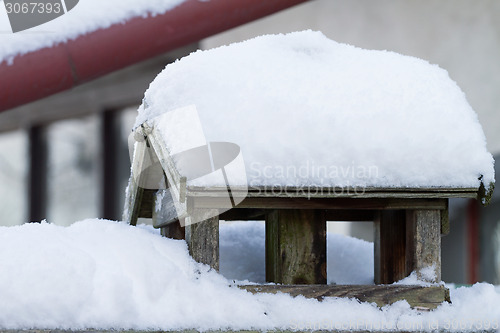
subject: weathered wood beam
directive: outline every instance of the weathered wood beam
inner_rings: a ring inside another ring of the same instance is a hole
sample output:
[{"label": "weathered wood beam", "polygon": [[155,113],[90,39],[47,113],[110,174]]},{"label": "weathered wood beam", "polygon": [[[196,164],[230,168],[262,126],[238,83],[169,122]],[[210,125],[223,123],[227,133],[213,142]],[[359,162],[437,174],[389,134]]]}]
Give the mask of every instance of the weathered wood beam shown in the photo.
[{"label": "weathered wood beam", "polygon": [[[442,198],[440,199],[455,198],[477,198],[478,194],[478,188],[444,188],[440,187],[428,188],[410,188],[404,187],[400,188],[360,187],[356,188],[348,187],[343,188],[337,187],[330,187],[304,186],[300,187],[286,186],[258,186],[244,187],[232,186],[231,189],[234,196],[247,197],[279,197],[292,198],[296,197],[309,198],[397,198],[420,199],[424,198],[431,199]],[[189,195],[195,197],[202,196],[213,197],[224,196],[224,192],[228,190],[224,187],[209,187],[189,186],[187,189]]]},{"label": "weathered wood beam", "polygon": [[153,203],[154,208],[152,212],[152,220],[154,228],[161,228],[166,226],[172,223],[178,223],[179,219],[177,208],[175,205],[175,202],[172,197],[169,189],[160,189],[154,194]]},{"label": "weathered wood beam", "polygon": [[446,205],[446,209],[441,210],[441,236],[445,236],[449,234],[450,230],[449,211],[449,200],[447,200]]},{"label": "weathered wood beam", "polygon": [[324,210],[300,210],[291,209],[287,210],[270,210],[266,215],[266,281],[271,282],[289,284],[326,284],[326,218]]},{"label": "weathered wood beam", "polygon": [[138,215],[139,218],[152,218],[153,216],[154,202],[156,190],[147,189],[143,189],[143,192],[139,210]]},{"label": "weathered wood beam", "polygon": [[354,210],[341,209],[337,210],[325,210],[326,218],[327,221],[342,221],[359,222],[374,221],[376,216],[374,210]]},{"label": "weathered wood beam", "polygon": [[[441,282],[441,214],[440,210],[408,210],[406,213],[406,266],[407,272],[417,271],[418,278],[429,282]],[[432,270],[432,272],[427,271],[428,274],[423,274],[425,269]]]},{"label": "weathered wood beam", "polygon": [[183,240],[186,238],[185,233],[185,227],[182,227],[180,222],[178,220],[177,222],[171,223],[160,228],[160,231],[162,236],[170,238],[179,240]]},{"label": "weathered wood beam", "polygon": [[261,209],[244,208],[238,209],[240,208],[234,208],[236,209],[231,209],[220,214],[219,219],[227,221],[239,221],[260,220],[265,220],[265,210]]},{"label": "weathered wood beam", "polygon": [[[375,210],[349,210],[343,209],[341,210],[325,210],[326,218],[327,221],[349,221],[353,222],[360,221],[374,221],[375,217]],[[263,220],[265,220],[266,209],[239,208],[235,208],[220,214],[220,220],[233,221]]]},{"label": "weathered wood beam", "polygon": [[433,309],[444,302],[450,302],[449,290],[441,286],[424,287],[420,286],[394,285],[246,285],[238,287],[254,294],[259,293],[287,293],[294,297],[301,295],[308,298],[314,298],[321,300],[327,297],[338,297],[355,298],[363,302],[373,302],[381,307],[401,300],[405,300],[413,307],[420,307]]},{"label": "weathered wood beam", "polygon": [[126,201],[126,205],[123,216],[123,221],[129,224],[134,226],[137,224],[137,220],[139,216],[139,213],[141,206],[144,189],[139,187],[136,182],[133,176],[131,176],[127,190],[127,195],[125,199]]},{"label": "weathered wood beam", "polygon": [[189,252],[195,261],[211,266],[215,270],[219,271],[219,219],[218,214],[213,214],[212,212],[200,210],[195,210],[192,214],[196,214],[192,221],[200,221],[199,216],[212,216],[205,219],[200,222],[195,223],[191,223],[190,218],[186,218],[185,233],[185,238],[188,246]]},{"label": "weathered wood beam", "polygon": [[[391,210],[398,209],[433,209],[441,210],[446,208],[446,199],[405,199],[387,198],[383,199],[371,198],[308,198],[268,197],[248,197],[238,204],[237,208],[276,209],[317,209],[356,210],[360,209],[365,210],[372,210],[387,209]],[[192,197],[195,208],[220,208],[225,209],[229,208],[226,198],[218,197]]]},{"label": "weathered wood beam", "polygon": [[140,186],[143,167],[146,158],[147,150],[147,145],[145,141],[140,142],[136,142],[134,148],[134,158],[132,162],[131,173],[128,186],[127,188],[125,202],[126,200],[125,208],[123,214],[123,221],[132,225],[136,225],[141,207],[144,188]]}]

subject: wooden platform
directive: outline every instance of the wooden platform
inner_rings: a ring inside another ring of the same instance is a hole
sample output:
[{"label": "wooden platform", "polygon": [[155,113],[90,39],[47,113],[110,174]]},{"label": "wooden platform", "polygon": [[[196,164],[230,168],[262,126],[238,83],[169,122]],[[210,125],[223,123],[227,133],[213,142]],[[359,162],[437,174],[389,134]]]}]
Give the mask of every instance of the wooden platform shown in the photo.
[{"label": "wooden platform", "polygon": [[[207,333],[261,333],[264,331],[252,330],[214,330],[200,331],[192,329],[180,330],[172,330],[168,331],[160,330],[122,330],[118,329],[110,330],[97,330],[93,329],[85,330],[66,330],[56,329],[52,330],[46,329],[32,329],[28,330],[0,330],[0,333],[196,333],[200,332]],[[289,329],[271,330],[264,330],[268,333],[295,333],[299,332],[318,333],[330,332],[341,333],[385,333],[389,331],[385,330],[381,331],[373,330],[353,330],[317,329],[317,328],[297,330],[290,327]],[[401,330],[392,330],[389,332],[404,333],[412,333],[429,332],[429,330],[422,330],[418,329],[412,330],[407,330],[403,329]],[[490,329],[492,330],[476,330],[475,333],[497,333],[497,330]],[[451,330],[439,329],[431,331],[434,333],[441,333],[456,332]]]},{"label": "wooden platform", "polygon": [[413,307],[422,310],[429,309],[434,309],[444,302],[451,302],[448,288],[441,286],[434,286],[430,287],[399,285],[247,285],[238,287],[253,293],[286,293],[292,296],[297,296],[301,295],[308,298],[314,298],[322,301],[326,297],[338,297],[353,298],[363,302],[375,303],[381,307],[401,300],[405,300]]}]

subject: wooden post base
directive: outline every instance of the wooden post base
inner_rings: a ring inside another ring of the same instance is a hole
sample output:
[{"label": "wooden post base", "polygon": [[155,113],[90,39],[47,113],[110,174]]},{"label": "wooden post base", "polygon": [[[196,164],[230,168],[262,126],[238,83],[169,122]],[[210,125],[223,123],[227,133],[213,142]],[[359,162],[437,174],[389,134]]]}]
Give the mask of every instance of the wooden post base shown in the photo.
[{"label": "wooden post base", "polygon": [[[185,238],[188,246],[189,252],[195,261],[211,266],[215,270],[219,271],[219,219],[218,215],[216,215],[199,222],[192,224],[187,224],[185,227]],[[198,212],[201,214],[204,212]]]}]

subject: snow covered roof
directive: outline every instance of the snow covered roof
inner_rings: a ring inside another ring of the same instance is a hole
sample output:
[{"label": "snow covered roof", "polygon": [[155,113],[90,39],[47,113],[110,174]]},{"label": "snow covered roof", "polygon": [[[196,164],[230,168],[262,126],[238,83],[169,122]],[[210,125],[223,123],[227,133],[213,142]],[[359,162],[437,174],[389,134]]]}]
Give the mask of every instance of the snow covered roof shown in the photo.
[{"label": "snow covered roof", "polygon": [[[153,126],[187,129],[189,125],[159,124],[159,116],[191,105],[196,108],[207,142],[231,142],[240,146],[249,185],[348,187],[402,188],[479,188],[482,182],[490,191],[494,182],[493,158],[486,148],[486,140],[476,114],[468,103],[464,94],[446,71],[423,60],[386,51],[366,50],[332,41],[319,32],[305,31],[282,35],[269,35],[206,51],[198,51],[166,67],[151,84],[139,109],[136,126],[146,122]],[[182,129],[163,133],[167,148],[177,151],[184,138]]]},{"label": "snow covered roof", "polygon": [[[149,14],[154,15],[162,14],[186,1],[184,0],[150,0],[146,1],[126,0],[81,0],[72,10],[54,20],[20,33],[10,34],[12,33],[2,34],[0,38],[0,62],[5,60],[12,62],[15,56],[20,55],[43,48],[53,46],[57,44],[97,30],[109,27],[114,24],[123,23],[132,17],[145,17]],[[11,31],[5,7],[1,3],[0,8],[0,31]]]}]

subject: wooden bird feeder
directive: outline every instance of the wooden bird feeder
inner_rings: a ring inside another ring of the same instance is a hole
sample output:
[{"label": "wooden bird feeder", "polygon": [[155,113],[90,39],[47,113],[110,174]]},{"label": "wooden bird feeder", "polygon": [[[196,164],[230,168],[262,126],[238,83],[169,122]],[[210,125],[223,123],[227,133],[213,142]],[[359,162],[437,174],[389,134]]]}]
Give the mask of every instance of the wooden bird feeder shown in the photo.
[{"label": "wooden bird feeder", "polygon": [[[176,239],[185,239],[192,257],[197,261],[219,270],[219,220],[231,221],[264,220],[266,225],[265,230],[266,280],[277,284],[240,286],[251,292],[282,292],[321,299],[328,296],[357,298],[362,301],[374,302],[382,306],[405,298],[413,307],[434,308],[444,301],[450,301],[448,289],[438,284],[441,280],[441,237],[449,232],[448,198],[474,198],[485,196],[481,189],[473,188],[316,188],[312,191],[292,187],[280,188],[257,186],[243,189],[233,188],[231,192],[233,200],[240,203],[228,205],[226,198],[228,187],[189,187],[177,168],[159,132],[144,124],[135,149],[132,171],[142,175],[138,178],[131,177],[128,193],[125,220],[134,226],[138,218],[152,218],[154,227],[161,229],[162,235]],[[327,285],[327,268],[326,229],[327,221],[373,221],[375,226],[374,267],[375,285],[355,286]],[[430,266],[433,271],[433,278],[427,280],[432,286],[392,285],[415,271],[418,277]],[[195,215],[201,222],[186,225],[184,218]],[[148,172],[138,173],[146,162],[151,166]],[[153,189],[150,184],[165,183],[164,189]]]},{"label": "wooden bird feeder", "polygon": [[[124,220],[134,225],[139,217],[151,218],[164,236],[186,240],[192,258],[219,270],[219,220],[265,220],[266,281],[276,284],[241,286],[251,292],[283,292],[317,298],[333,296],[352,297],[382,305],[405,299],[414,307],[433,308],[450,298],[441,281],[441,236],[449,233],[448,200],[452,198],[477,198],[486,205],[494,186],[493,158],[487,150],[483,132],[475,114],[460,89],[444,70],[425,61],[388,52],[364,50],[332,41],[319,32],[305,31],[284,35],[264,36],[226,47],[195,53],[167,67],[151,84],[140,107],[135,132],[135,150]],[[327,285],[326,221],[373,221],[375,226],[374,285],[358,286]],[[375,165],[381,172],[375,176],[274,176],[267,179],[256,174],[268,167],[296,167],[311,162],[322,167],[343,167],[356,163],[363,166]],[[243,160],[239,153],[245,154],[246,178],[228,182],[239,165],[225,166]],[[425,283],[411,286],[393,283],[412,274]],[[257,171],[247,167],[253,163],[261,163]],[[217,180],[209,181],[203,177],[217,174]],[[282,186],[269,186],[275,181]],[[224,140],[235,143],[214,142]]]}]

